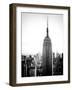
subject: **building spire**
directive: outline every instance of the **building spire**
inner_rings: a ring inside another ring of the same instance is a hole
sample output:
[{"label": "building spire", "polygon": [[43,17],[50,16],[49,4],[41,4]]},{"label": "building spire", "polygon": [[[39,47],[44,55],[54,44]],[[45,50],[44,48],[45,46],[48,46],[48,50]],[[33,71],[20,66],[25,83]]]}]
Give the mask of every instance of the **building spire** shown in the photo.
[{"label": "building spire", "polygon": [[47,38],[48,36],[48,15],[47,17]]}]

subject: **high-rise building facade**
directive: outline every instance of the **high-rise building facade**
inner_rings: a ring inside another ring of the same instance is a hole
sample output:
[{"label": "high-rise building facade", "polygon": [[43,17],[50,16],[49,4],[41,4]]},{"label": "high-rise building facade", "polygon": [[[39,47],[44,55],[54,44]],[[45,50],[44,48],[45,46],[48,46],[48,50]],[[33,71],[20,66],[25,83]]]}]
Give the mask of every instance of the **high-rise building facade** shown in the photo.
[{"label": "high-rise building facade", "polygon": [[51,76],[52,74],[52,45],[51,40],[49,36],[48,29],[48,19],[47,22],[47,27],[46,31],[47,29],[46,34],[47,34],[45,38],[44,37],[43,47],[42,60],[42,75],[45,76]]}]

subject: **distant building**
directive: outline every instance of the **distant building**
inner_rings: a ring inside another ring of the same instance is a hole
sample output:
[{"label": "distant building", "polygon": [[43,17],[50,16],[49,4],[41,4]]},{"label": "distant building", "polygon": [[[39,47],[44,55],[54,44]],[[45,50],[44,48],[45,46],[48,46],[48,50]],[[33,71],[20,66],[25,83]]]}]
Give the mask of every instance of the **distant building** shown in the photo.
[{"label": "distant building", "polygon": [[44,76],[48,76],[52,75],[52,45],[51,40],[48,34],[48,19],[47,21],[47,34],[45,38],[43,43],[43,47],[42,60],[42,70],[43,68],[42,75]]},{"label": "distant building", "polygon": [[21,58],[22,59],[21,62],[21,77],[26,77],[27,75],[27,69],[26,60],[26,56],[22,55]]},{"label": "distant building", "polygon": [[61,54],[57,53],[55,58],[53,54],[53,75],[63,75],[63,53]]},{"label": "distant building", "polygon": [[31,69],[35,67],[32,65],[32,61],[34,61],[34,60],[31,55],[27,57],[28,56],[22,55],[21,68],[21,76],[24,77],[28,77],[33,76],[35,75],[31,74]]}]

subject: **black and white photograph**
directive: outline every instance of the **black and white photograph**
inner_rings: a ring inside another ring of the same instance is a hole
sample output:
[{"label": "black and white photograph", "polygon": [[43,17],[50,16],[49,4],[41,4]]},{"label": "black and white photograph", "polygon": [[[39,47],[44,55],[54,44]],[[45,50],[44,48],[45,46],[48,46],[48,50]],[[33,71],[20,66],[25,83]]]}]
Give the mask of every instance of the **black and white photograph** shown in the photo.
[{"label": "black and white photograph", "polygon": [[10,27],[11,42],[10,45],[11,52],[10,59],[10,84],[17,85],[37,85],[62,83],[69,83],[70,81],[70,9],[69,7],[55,6],[43,5],[17,4],[12,4],[10,9],[11,11],[10,15],[12,15],[13,15],[11,19],[11,16],[10,17],[11,22]]},{"label": "black and white photograph", "polygon": [[22,36],[21,47],[21,76],[24,77],[30,77],[45,76],[62,75],[63,75],[63,50],[64,40],[63,36],[64,34],[63,19],[63,15],[61,14],[43,14],[27,13],[21,13],[22,27],[22,32],[21,30],[22,35],[20,36]]}]

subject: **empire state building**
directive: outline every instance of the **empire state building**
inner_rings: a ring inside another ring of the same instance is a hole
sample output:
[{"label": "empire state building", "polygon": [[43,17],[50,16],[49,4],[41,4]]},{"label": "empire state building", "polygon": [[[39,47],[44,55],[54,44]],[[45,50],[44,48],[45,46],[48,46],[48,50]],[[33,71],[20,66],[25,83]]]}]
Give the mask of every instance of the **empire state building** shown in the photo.
[{"label": "empire state building", "polygon": [[52,45],[51,40],[49,36],[48,27],[48,19],[47,22],[47,26],[46,33],[46,37],[44,39],[43,46],[42,59],[42,76],[51,76],[52,74]]}]

